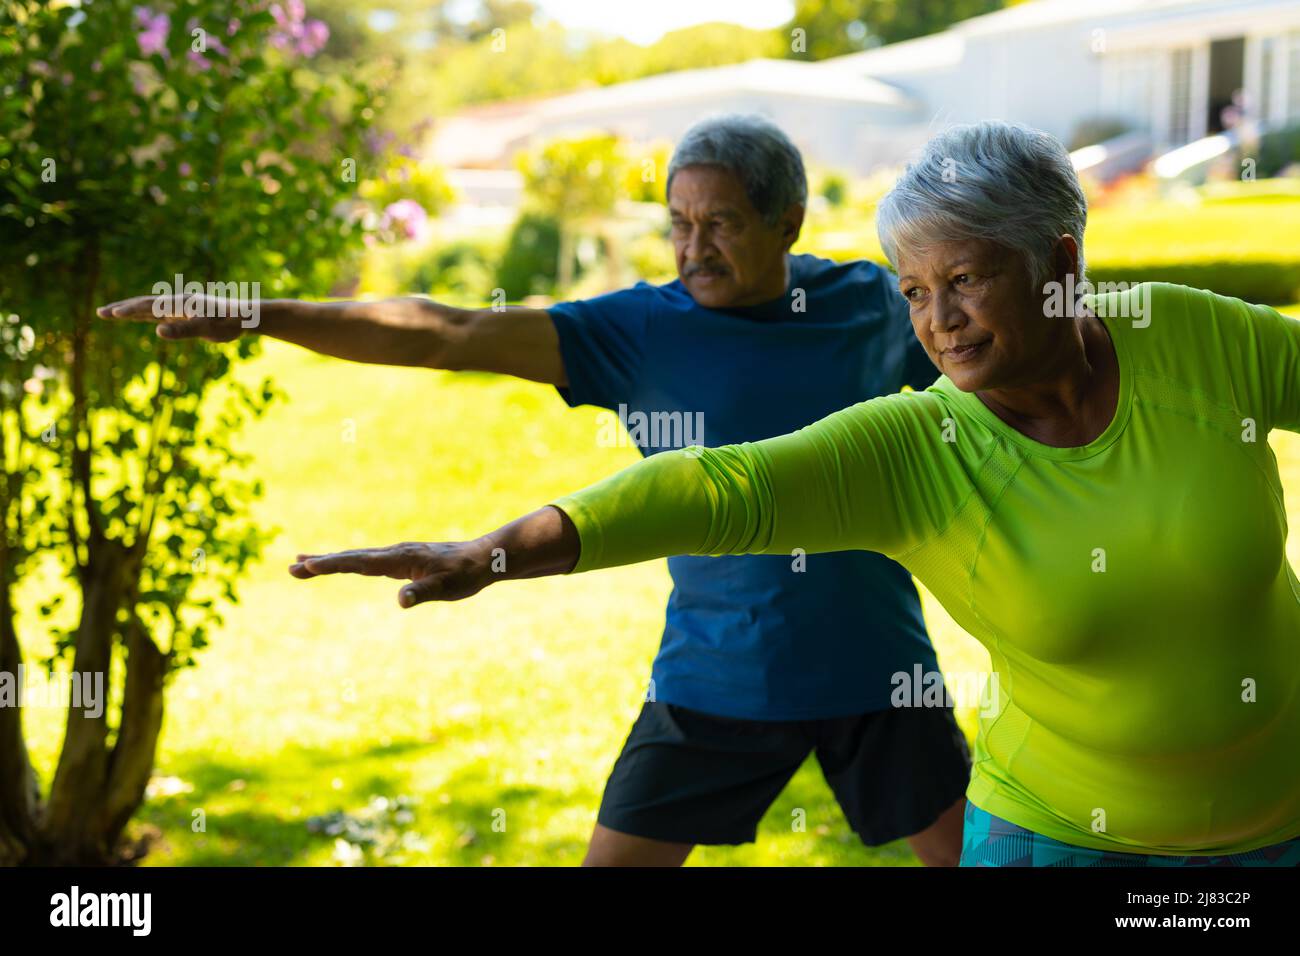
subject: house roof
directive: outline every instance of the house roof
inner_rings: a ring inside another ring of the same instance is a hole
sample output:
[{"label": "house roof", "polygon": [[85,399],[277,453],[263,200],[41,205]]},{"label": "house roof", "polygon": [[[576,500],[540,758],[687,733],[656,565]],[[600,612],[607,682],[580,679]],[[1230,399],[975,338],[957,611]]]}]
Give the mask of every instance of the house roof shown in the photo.
[{"label": "house roof", "polygon": [[1153,11],[1148,15],[1107,30],[1107,48],[1112,51],[1129,49],[1178,46],[1205,40],[1240,36],[1256,30],[1272,33],[1300,27],[1300,3],[1295,0],[1239,0],[1234,3],[1215,3],[1183,4]]},{"label": "house roof", "polygon": [[547,116],[565,115],[613,105],[621,107],[716,95],[749,92],[812,97],[874,104],[886,107],[910,110],[919,106],[911,98],[893,86],[865,76],[849,77],[833,76],[818,68],[819,63],[761,58],[731,65],[670,72],[608,86],[582,90],[543,101],[539,106]]},{"label": "house roof", "polygon": [[942,32],[822,61],[817,65],[834,70],[847,69],[857,73],[886,75],[895,73],[920,72],[956,65],[961,62],[966,42],[974,38],[1005,34],[1086,20],[1094,21],[1108,17],[1117,17],[1117,31],[1142,23],[1162,24],[1176,20],[1187,23],[1238,18],[1249,12],[1267,15],[1300,7],[1294,0],[1086,0],[1036,0],[959,22]]},{"label": "house roof", "polygon": [[867,76],[828,74],[818,63],[788,60],[756,59],[738,64],[672,72],[603,87],[597,87],[549,97],[504,102],[466,109],[436,122],[430,145],[433,156],[444,165],[480,165],[493,163],[509,149],[548,124],[581,122],[584,116],[607,116],[612,112],[634,115],[640,110],[658,105],[704,100],[719,101],[746,93],[871,105],[888,112],[911,114],[920,110],[920,104],[898,88]]}]

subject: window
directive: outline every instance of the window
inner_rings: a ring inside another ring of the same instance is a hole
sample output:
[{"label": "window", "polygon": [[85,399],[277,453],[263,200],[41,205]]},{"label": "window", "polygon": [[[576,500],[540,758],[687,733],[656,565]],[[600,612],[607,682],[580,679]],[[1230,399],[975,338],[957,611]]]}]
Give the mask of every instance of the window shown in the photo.
[{"label": "window", "polygon": [[1288,63],[1285,75],[1290,79],[1287,84],[1286,113],[1288,120],[1300,119],[1300,32],[1294,32],[1290,36]]},{"label": "window", "polygon": [[1173,145],[1184,145],[1191,139],[1191,95],[1192,51],[1189,47],[1171,51],[1170,105],[1170,138]]},{"label": "window", "polygon": [[1265,122],[1269,121],[1272,115],[1274,99],[1274,86],[1273,77],[1276,49],[1278,45],[1278,37],[1265,37],[1260,40],[1260,91],[1257,118]]}]

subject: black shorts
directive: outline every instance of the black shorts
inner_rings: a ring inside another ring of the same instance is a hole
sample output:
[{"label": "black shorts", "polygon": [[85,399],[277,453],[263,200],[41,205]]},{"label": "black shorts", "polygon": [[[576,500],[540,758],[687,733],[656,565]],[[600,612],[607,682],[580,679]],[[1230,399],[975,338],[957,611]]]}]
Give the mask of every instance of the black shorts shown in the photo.
[{"label": "black shorts", "polygon": [[743,720],[710,715],[663,702],[646,702],[613,768],[599,809],[598,822],[611,830],[651,839],[697,845],[753,843],[760,820],[812,750],[851,827],[868,847],[881,845],[925,830],[966,791],[972,762],[966,740],[949,707],[895,708],[842,718],[778,722]]}]

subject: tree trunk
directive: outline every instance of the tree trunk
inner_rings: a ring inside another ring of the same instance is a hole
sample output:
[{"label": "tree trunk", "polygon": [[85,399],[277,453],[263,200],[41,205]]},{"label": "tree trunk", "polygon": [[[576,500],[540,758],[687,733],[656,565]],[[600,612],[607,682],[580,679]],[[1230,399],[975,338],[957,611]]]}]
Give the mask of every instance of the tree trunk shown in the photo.
[{"label": "tree trunk", "polygon": [[559,228],[559,245],[557,269],[557,293],[562,296],[567,294],[573,282],[574,272],[574,255],[575,237],[573,227],[561,221]]},{"label": "tree trunk", "polygon": [[[23,736],[21,706],[0,707],[0,866],[10,866],[25,862],[30,854],[35,836],[35,817],[38,800],[38,787]],[[10,674],[16,680],[21,662],[21,653],[14,626],[8,586],[0,583],[0,673]]]},{"label": "tree trunk", "polygon": [[[113,862],[124,828],[142,803],[153,766],[162,725],[167,658],[154,643],[140,619],[127,607],[130,616],[125,628],[127,650],[126,673],[116,742],[108,748],[107,705],[97,717],[85,714],[85,707],[70,707],[63,747],[48,802],[42,816],[37,849],[29,862],[45,865],[98,865]],[[72,670],[86,678],[102,671],[107,690],[118,611],[128,604],[138,573],[139,556],[115,541],[95,541],[96,560],[91,562]]]},{"label": "tree trunk", "polygon": [[[107,860],[113,847],[106,845],[98,811],[107,776],[109,757],[107,745],[107,706],[96,716],[88,715],[84,707],[69,707],[62,750],[41,825],[42,862],[58,864],[85,864]],[[116,541],[100,537],[91,541],[82,610],[76,637],[73,671],[88,680],[99,672],[108,688],[116,618],[132,578],[127,549]]]},{"label": "tree trunk", "polygon": [[129,626],[127,667],[119,731],[109,762],[107,781],[101,803],[103,841],[110,849],[116,846],[128,822],[142,803],[154,764],[164,713],[164,680],[167,670],[167,658],[157,647],[138,618],[133,615]]}]

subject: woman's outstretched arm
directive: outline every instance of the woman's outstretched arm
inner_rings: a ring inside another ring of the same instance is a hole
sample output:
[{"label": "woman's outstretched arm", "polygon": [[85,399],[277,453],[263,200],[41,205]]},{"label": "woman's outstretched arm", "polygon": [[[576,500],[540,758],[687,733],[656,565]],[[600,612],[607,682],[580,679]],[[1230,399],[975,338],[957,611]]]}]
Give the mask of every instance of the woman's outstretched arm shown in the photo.
[{"label": "woman's outstretched arm", "polygon": [[292,575],[301,579],[337,573],[353,573],[412,581],[399,590],[398,602],[404,609],[431,600],[453,601],[469,597],[495,581],[563,574],[573,569],[579,555],[579,538],[573,523],[559,509],[548,506],[513,521],[471,542],[431,543],[408,542],[384,548],[369,548],[319,555],[299,554],[289,570]]},{"label": "woman's outstretched arm", "polygon": [[790,434],[758,442],[659,453],[471,542],[415,543],[321,555],[302,555],[288,570],[299,579],[340,572],[379,575],[413,581],[398,593],[403,608],[430,600],[459,600],[496,581],[591,570],[675,555],[783,554],[865,549],[891,554],[910,546],[936,525],[935,500],[926,490],[936,472],[923,461],[940,442],[930,415],[919,411],[923,396],[894,395],[861,403]]}]

